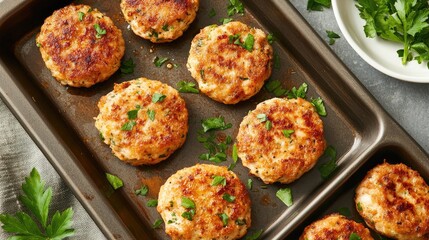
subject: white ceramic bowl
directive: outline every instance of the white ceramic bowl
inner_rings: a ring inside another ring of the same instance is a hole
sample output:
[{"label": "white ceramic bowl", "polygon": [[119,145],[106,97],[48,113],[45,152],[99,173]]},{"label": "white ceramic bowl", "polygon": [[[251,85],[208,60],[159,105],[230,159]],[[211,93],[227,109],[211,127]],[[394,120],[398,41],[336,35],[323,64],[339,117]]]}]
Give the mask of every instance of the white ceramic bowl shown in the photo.
[{"label": "white ceramic bowl", "polygon": [[406,81],[422,83],[429,83],[429,70],[427,67],[426,63],[419,64],[414,60],[403,66],[401,59],[397,56],[397,50],[402,49],[403,45],[394,42],[386,41],[378,37],[376,38],[366,38],[363,28],[365,24],[365,20],[361,19],[359,15],[359,11],[355,6],[355,0],[332,0],[332,5],[336,20],[345,38],[355,51],[369,64],[378,70],[392,77]]}]

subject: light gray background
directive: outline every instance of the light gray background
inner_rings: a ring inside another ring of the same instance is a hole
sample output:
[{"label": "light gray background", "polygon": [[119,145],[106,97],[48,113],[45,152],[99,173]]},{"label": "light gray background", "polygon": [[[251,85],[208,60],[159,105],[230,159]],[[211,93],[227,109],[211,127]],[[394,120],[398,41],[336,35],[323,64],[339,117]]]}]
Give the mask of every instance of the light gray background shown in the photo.
[{"label": "light gray background", "polygon": [[[53,208],[62,210],[71,205],[75,211],[74,224],[77,233],[73,239],[104,239],[102,234],[62,180],[55,171],[1,100],[0,101],[0,213],[13,213],[22,209],[16,198],[22,193],[20,188],[24,177],[28,175],[33,167],[37,168],[48,185],[54,187]],[[344,38],[340,38],[331,48],[352,71],[394,119],[423,147],[425,151],[429,153],[429,84],[419,84],[400,81],[387,76],[374,69],[361,59],[348,44]],[[290,2],[294,5],[320,36],[327,42],[326,30],[331,30],[342,35],[335,20],[332,9],[327,9],[322,12],[310,12],[306,10],[306,0],[291,0]],[[0,9],[10,3],[14,0],[0,0]],[[8,236],[0,229],[0,239],[4,239]]]}]

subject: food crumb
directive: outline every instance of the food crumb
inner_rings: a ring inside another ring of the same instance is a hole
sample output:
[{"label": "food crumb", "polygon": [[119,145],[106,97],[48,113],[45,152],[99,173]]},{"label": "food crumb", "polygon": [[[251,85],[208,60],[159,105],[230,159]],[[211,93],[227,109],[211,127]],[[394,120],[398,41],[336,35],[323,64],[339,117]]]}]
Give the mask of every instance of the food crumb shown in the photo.
[{"label": "food crumb", "polygon": [[169,63],[165,66],[169,69],[172,69],[173,68],[173,64]]}]

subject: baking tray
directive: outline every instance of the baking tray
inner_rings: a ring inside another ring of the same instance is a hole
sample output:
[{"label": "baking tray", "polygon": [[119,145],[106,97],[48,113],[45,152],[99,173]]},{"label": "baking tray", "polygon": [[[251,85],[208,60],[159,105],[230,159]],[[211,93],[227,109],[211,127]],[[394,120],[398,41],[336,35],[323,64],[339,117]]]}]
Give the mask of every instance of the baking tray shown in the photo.
[{"label": "baking tray", "polygon": [[[108,147],[100,141],[93,119],[98,113],[96,104],[101,96],[112,90],[114,84],[142,76],[152,79],[156,79],[174,86],[181,80],[192,80],[186,65],[191,40],[202,27],[215,23],[226,15],[227,0],[201,1],[197,18],[181,38],[171,43],[153,44],[134,35],[127,27],[119,8],[120,1],[84,0],[73,2],[88,4],[107,14],[122,31],[126,42],[125,59],[132,57],[137,65],[134,73],[129,75],[114,74],[109,80],[88,89],[80,89],[62,86],[55,81],[43,63],[34,40],[45,18],[55,10],[71,3],[71,1],[19,0],[12,8],[0,10],[0,93],[2,98],[49,160],[106,236],[111,239],[169,239],[162,229],[151,229],[152,223],[160,217],[155,208],[146,207],[146,202],[157,197],[158,189],[168,177],[179,169],[205,162],[198,160],[198,155],[205,151],[197,139],[197,132],[201,127],[200,120],[208,117],[221,116],[234,126],[222,133],[235,137],[242,118],[260,102],[273,96],[265,90],[245,102],[230,106],[217,103],[201,94],[182,94],[189,111],[189,131],[185,145],[164,162],[154,166],[131,167],[115,158]],[[386,113],[368,92],[303,19],[289,2],[282,0],[245,0],[246,13],[242,16],[236,15],[232,18],[275,34],[277,40],[272,47],[281,60],[281,68],[273,70],[272,79],[282,80],[285,88],[297,87],[305,81],[309,86],[308,97],[321,97],[325,102],[329,116],[323,118],[327,142],[336,148],[338,155],[338,170],[327,180],[322,180],[317,168],[329,159],[322,157],[314,169],[295,182],[287,185],[275,184],[267,186],[253,176],[239,163],[234,170],[245,183],[249,177],[255,183],[250,193],[252,204],[252,225],[248,232],[252,233],[264,229],[262,239],[295,239],[299,231],[311,220],[330,210],[326,204],[338,195],[345,196],[344,201],[351,205],[353,199],[342,191],[354,187],[353,176],[367,170],[369,165],[382,161],[386,151],[398,161],[403,161],[421,172],[425,179],[429,179],[428,156]],[[293,190],[294,204],[288,208],[275,196],[276,189],[287,186]],[[125,187],[114,192],[105,177],[106,171],[124,179]],[[156,57],[168,57],[180,67],[171,69],[155,67],[152,61]],[[138,197],[133,193],[143,182],[151,188],[147,197]],[[208,17],[212,8],[217,12],[216,17]],[[230,165],[230,160],[219,165]]]}]

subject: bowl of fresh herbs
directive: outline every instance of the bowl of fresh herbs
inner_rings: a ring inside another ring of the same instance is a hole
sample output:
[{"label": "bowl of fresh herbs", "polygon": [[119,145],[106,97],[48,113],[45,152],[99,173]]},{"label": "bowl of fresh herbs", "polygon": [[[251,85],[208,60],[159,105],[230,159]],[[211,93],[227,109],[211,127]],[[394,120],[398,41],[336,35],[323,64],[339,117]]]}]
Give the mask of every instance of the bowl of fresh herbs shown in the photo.
[{"label": "bowl of fresh herbs", "polygon": [[378,70],[397,79],[413,82],[425,83],[429,83],[429,5],[427,0],[332,0],[332,5],[336,19],[345,38],[355,51],[369,64]]}]

